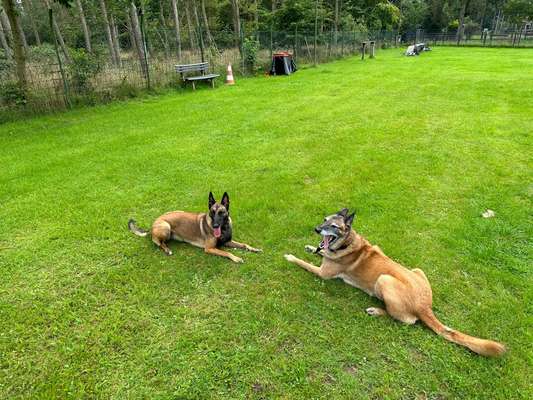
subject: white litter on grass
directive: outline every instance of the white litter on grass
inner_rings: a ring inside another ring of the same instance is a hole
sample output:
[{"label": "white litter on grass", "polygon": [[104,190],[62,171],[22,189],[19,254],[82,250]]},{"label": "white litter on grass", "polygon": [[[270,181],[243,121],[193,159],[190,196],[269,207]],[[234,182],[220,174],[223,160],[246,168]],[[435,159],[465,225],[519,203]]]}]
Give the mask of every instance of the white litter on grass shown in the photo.
[{"label": "white litter on grass", "polygon": [[483,218],[491,218],[495,216],[495,212],[493,210],[487,209],[486,211],[481,214]]}]

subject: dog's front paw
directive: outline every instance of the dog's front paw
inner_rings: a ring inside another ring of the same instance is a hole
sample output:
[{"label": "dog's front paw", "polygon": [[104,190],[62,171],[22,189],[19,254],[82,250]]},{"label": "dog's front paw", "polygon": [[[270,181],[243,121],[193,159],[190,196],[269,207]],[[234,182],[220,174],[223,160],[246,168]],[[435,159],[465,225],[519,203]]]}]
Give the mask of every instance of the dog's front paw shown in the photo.
[{"label": "dog's front paw", "polygon": [[242,258],[235,256],[231,259],[231,260],[236,263],[244,263],[244,260]]},{"label": "dog's front paw", "polygon": [[317,249],[317,248],[311,245],[306,245],[305,247],[305,251],[309,253],[315,253]]},{"label": "dog's front paw", "polygon": [[294,255],[290,254],[285,254],[284,257],[288,262],[294,263],[297,259]]},{"label": "dog's front paw", "polygon": [[262,251],[264,250],[251,247],[248,247],[247,250],[254,253],[259,253],[264,252]]}]

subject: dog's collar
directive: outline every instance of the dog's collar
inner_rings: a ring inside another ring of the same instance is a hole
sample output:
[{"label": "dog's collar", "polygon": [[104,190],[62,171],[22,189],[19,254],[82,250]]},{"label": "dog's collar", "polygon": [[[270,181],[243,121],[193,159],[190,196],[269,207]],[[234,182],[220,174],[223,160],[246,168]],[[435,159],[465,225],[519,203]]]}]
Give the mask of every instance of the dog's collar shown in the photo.
[{"label": "dog's collar", "polygon": [[335,253],[338,251],[344,250],[348,248],[353,242],[352,234],[350,233],[349,237],[345,243],[341,246],[335,250],[333,250],[327,249],[333,253]]}]

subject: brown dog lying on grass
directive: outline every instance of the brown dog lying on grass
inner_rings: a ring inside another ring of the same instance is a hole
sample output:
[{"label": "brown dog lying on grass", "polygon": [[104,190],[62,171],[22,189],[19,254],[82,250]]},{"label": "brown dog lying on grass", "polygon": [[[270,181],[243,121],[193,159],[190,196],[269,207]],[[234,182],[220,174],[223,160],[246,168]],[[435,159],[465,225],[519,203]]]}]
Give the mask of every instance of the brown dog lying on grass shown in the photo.
[{"label": "brown dog lying on grass", "polygon": [[234,262],[239,263],[244,262],[241,258],[218,248],[222,246],[233,248],[242,249],[253,252],[261,252],[261,250],[232,240],[232,223],[229,213],[229,195],[225,192],[219,204],[215,199],[210,191],[208,203],[209,213],[195,213],[180,211],[169,212],[157,218],[154,222],[150,232],[137,227],[135,220],[131,219],[128,223],[128,227],[135,235],[144,237],[150,234],[153,242],[168,255],[173,255],[166,242],[172,239],[179,241],[186,242],[198,247],[204,248],[205,252],[211,254],[228,258]]},{"label": "brown dog lying on grass", "polygon": [[370,295],[381,299],[385,304],[386,311],[380,308],[366,308],[368,315],[388,315],[407,324],[413,324],[419,319],[439,335],[452,342],[462,345],[479,354],[486,356],[499,356],[505,352],[505,346],[497,342],[473,337],[452,329],[442,324],[432,312],[432,292],[430,284],[423,271],[419,269],[408,269],[388,258],[378,246],[373,246],[351,228],[355,213],[349,214],[346,208],[337,213],[326,217],[323,223],[314,229],[323,237],[318,248],[306,246],[307,251],[320,254],[323,258],[320,268],[297,258],[290,254],[285,255],[286,259],[315,274],[324,279],[341,278],[348,284],[363,290]]}]

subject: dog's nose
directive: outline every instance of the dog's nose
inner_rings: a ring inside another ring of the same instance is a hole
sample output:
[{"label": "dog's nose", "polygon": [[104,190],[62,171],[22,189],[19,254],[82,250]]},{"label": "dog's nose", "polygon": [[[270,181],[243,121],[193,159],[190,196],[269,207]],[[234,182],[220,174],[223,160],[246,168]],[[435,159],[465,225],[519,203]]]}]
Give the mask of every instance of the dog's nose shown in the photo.
[{"label": "dog's nose", "polygon": [[321,228],[322,227],[319,226],[315,227],[315,231],[316,233],[320,233],[321,232]]}]

